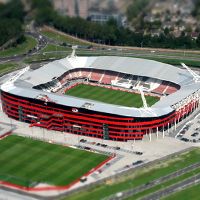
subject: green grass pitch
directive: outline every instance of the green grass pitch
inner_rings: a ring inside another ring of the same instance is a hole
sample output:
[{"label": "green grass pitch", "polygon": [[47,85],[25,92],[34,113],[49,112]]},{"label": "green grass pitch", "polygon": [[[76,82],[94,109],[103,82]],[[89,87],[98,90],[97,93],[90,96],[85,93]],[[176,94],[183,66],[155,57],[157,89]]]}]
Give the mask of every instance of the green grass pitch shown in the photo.
[{"label": "green grass pitch", "polygon": [[[127,92],[116,90],[95,86],[81,84],[67,91],[66,92],[67,95],[93,100],[100,101],[106,103],[124,106],[131,107],[139,108],[143,106],[143,104],[142,99],[140,94],[135,94]],[[146,96],[146,100],[148,105],[151,106],[157,102],[158,100],[159,102],[159,98],[151,96]]]},{"label": "green grass pitch", "polygon": [[71,148],[53,144],[46,143],[14,135],[12,135],[7,137],[0,141],[0,180],[6,181],[15,184],[23,186],[33,186],[32,184],[40,182],[41,183],[46,183],[50,185],[63,186],[68,184],[74,181],[79,178],[102,162],[108,158],[107,156],[99,154]]}]

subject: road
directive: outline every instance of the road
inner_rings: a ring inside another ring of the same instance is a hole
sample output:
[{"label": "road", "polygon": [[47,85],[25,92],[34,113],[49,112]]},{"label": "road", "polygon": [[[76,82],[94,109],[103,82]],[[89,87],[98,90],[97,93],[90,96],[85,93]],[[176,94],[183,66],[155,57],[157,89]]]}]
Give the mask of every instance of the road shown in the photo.
[{"label": "road", "polygon": [[41,50],[47,45],[49,41],[44,37],[40,38],[40,34],[36,31],[34,32],[26,32],[26,36],[27,35],[31,36],[36,39],[38,43],[36,48],[32,49],[32,50],[25,54],[13,56],[0,58],[0,63],[2,62],[6,62],[10,61],[15,62],[19,62],[23,60],[25,58],[30,57],[36,53],[37,53]]},{"label": "road", "polygon": [[[93,45],[95,49],[95,52],[97,49],[97,52],[101,53],[101,52],[106,54],[112,51],[115,52],[115,55],[121,54],[119,55],[124,55],[124,52],[136,54],[141,54],[141,55],[150,57],[150,56],[154,57],[155,56],[165,56],[161,58],[172,58],[174,55],[174,59],[184,59],[189,60],[193,58],[196,60],[200,61],[200,55],[199,51],[192,50],[188,50],[184,49],[183,50],[177,49],[166,49],[152,48],[140,47],[120,46],[112,46],[101,44],[94,43],[90,43],[87,45]],[[76,40],[83,43],[84,43],[85,41],[86,45],[88,41],[85,40],[80,38],[77,38],[68,34],[61,32],[51,27],[47,27],[49,30],[56,34],[56,33],[59,34],[66,35],[66,37],[73,39],[71,40]],[[53,41],[52,38],[51,41]],[[59,42],[56,43],[59,44]]]},{"label": "road", "polygon": [[[153,53],[149,52],[142,52],[140,53],[141,49],[140,51],[125,51],[109,50],[105,50],[97,49],[94,51],[95,50],[82,49],[78,49],[77,52],[78,54],[89,55],[101,55],[120,56],[137,57],[144,57],[148,59],[148,58],[150,59],[154,58],[161,59],[174,59],[179,60],[177,59],[184,60],[199,61],[200,63],[200,55],[199,57],[187,56],[178,55],[174,54],[175,55],[166,54],[162,54],[158,52]],[[65,51],[49,51],[44,53],[49,54],[47,53],[51,54],[56,53],[66,54],[67,50]]]},{"label": "road", "polygon": [[[176,59],[185,60],[200,61],[200,54],[198,54],[188,55],[181,51],[177,54],[178,53],[172,53],[168,52],[168,50],[164,51],[161,51],[158,49],[154,51],[147,50],[146,48],[131,49],[126,49],[126,50],[119,47],[101,47],[101,46],[94,51],[94,50],[88,50],[87,47],[83,47],[77,51],[81,54],[85,55],[89,54],[90,55],[110,55],[121,56],[142,57],[148,58],[167,59]],[[0,63],[11,61],[14,62],[18,62],[23,60],[24,58],[28,58],[35,54],[40,54],[40,51],[48,44],[61,45],[58,41],[51,39],[45,36],[42,36],[42,39],[40,33],[37,29],[33,28],[32,27],[31,31],[26,31],[26,35],[28,35],[34,37],[38,42],[38,46],[29,52],[25,54],[8,57],[0,58]],[[47,52],[50,53],[59,53],[58,52]],[[63,52],[59,52],[60,53],[66,53],[64,50]]]},{"label": "road", "polygon": [[195,184],[199,184],[200,182],[200,174],[193,176],[179,183],[173,185],[164,189],[160,190],[159,191],[147,196],[141,199],[144,200],[157,200],[162,198],[166,196],[168,196],[173,193],[177,192],[186,188]]},{"label": "road", "polygon": [[109,197],[104,199],[109,200],[120,200],[125,199],[134,195],[138,193],[142,192],[151,188],[157,185],[159,185],[167,181],[175,178],[180,176],[184,174],[192,171],[200,167],[200,163],[196,163],[187,167],[172,173],[166,176],[161,177],[150,182],[142,185],[133,189],[128,190],[124,191],[121,191],[122,194],[123,192],[123,196],[119,197],[117,197],[117,194],[112,195]]},{"label": "road", "polygon": [[41,198],[36,198],[35,196],[27,195],[24,193],[21,194],[20,192],[18,193],[17,194],[15,190],[14,193],[12,190],[4,188],[2,190],[0,187],[0,200],[38,200]]}]

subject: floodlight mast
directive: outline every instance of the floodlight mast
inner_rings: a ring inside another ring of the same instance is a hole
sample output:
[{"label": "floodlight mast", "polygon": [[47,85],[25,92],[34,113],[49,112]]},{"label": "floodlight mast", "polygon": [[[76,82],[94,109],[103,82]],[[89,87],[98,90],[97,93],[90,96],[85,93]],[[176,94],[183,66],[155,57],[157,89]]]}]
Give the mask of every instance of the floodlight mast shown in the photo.
[{"label": "floodlight mast", "polygon": [[198,82],[200,82],[200,76],[192,70],[186,65],[183,63],[180,64],[193,76],[193,80],[197,83]]},{"label": "floodlight mast", "polygon": [[145,97],[145,95],[143,91],[143,86],[138,86],[140,87],[135,88],[140,92],[143,103],[143,109],[140,109],[140,112],[144,112],[153,114],[154,116],[158,116],[157,115],[150,107],[149,108]]},{"label": "floodlight mast", "polygon": [[7,81],[4,83],[5,85],[12,84],[21,76],[30,69],[30,66],[28,66],[24,68],[23,69],[13,76]]},{"label": "floodlight mast", "polygon": [[68,57],[72,58],[75,58],[76,56],[76,49],[78,49],[78,46],[72,46],[72,50],[73,50],[70,56]]},{"label": "floodlight mast", "polygon": [[148,107],[145,96],[143,91],[143,87],[138,87],[138,89],[140,92],[142,98],[143,104],[143,108],[147,109]]}]

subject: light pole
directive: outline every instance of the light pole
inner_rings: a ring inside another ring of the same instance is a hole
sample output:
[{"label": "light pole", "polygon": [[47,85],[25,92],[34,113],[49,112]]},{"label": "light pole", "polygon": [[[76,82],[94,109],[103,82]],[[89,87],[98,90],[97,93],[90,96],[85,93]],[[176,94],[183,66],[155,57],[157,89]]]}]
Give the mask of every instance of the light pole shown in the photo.
[{"label": "light pole", "polygon": [[143,41],[139,44],[141,44],[141,48],[143,48]]},{"label": "light pole", "polygon": [[43,129],[43,142],[44,140],[44,133],[45,135],[44,130],[44,126]]},{"label": "light pole", "polygon": [[185,48],[186,50],[186,45],[184,43],[184,58],[186,55],[186,51]]},{"label": "light pole", "polygon": [[33,139],[33,127],[31,127],[32,137]]},{"label": "light pole", "polygon": [[78,133],[78,146],[80,146],[80,135]]},{"label": "light pole", "polygon": [[10,124],[12,130],[12,120],[13,119],[9,118],[10,120]]}]

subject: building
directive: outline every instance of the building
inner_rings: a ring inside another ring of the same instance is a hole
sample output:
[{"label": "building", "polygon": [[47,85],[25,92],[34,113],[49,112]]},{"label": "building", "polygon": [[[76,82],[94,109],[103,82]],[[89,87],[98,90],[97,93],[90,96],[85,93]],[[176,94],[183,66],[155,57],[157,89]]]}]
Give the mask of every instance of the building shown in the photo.
[{"label": "building", "polygon": [[58,10],[61,14],[70,16],[71,17],[81,17],[85,19],[88,17],[89,1],[90,0],[53,0],[53,4],[56,10]]},{"label": "building", "polygon": [[[53,130],[99,138],[110,140],[126,141],[131,140],[142,140],[144,135],[159,134],[163,134],[172,126],[175,130],[178,123],[189,115],[199,107],[200,95],[200,85],[199,76],[189,69],[187,66],[183,65],[186,69],[182,69],[155,61],[135,58],[117,57],[108,56],[104,57],[77,57],[72,54],[72,56],[52,62],[36,70],[32,70],[25,69],[10,80],[1,86],[1,98],[3,111],[10,117],[23,122],[30,123],[30,126],[35,126]],[[87,84],[95,84],[96,86],[107,87],[113,90],[117,90],[121,89],[134,93],[142,87],[141,95],[144,106],[139,108],[115,105],[92,100],[65,95],[65,91],[82,83]],[[153,96],[157,96],[161,99],[149,108],[145,103],[145,95]]]},{"label": "building", "polygon": [[115,19],[118,24],[119,25],[123,25],[122,17],[121,15],[117,13],[113,13],[105,11],[97,11],[91,10],[90,12],[89,10],[89,15],[87,19],[90,21],[102,24],[104,24],[110,20],[111,19]]},{"label": "building", "polygon": [[58,10],[61,14],[70,16],[71,17],[79,17],[90,20],[91,21],[99,23],[103,23],[107,22],[110,18],[115,18],[119,25],[124,25],[126,20],[125,15],[124,15],[126,11],[127,6],[131,3],[127,0],[109,0],[111,1],[104,0],[100,1],[96,0],[52,0],[54,6],[56,10]]}]

